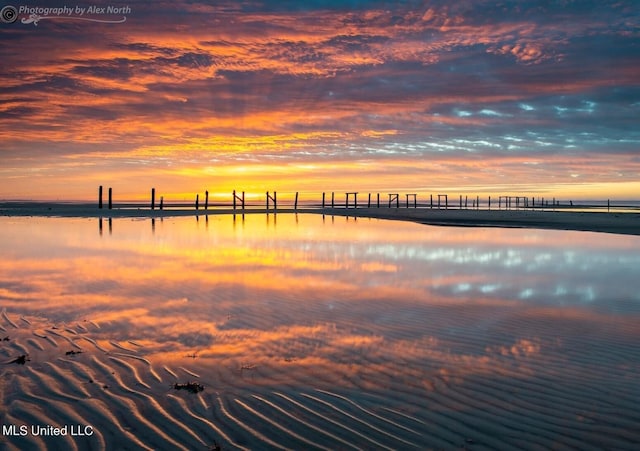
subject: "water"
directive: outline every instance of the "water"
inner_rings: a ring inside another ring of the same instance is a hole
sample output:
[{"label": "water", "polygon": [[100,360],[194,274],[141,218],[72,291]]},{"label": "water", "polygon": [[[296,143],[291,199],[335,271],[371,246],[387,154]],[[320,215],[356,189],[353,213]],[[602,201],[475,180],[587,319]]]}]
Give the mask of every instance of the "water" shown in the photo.
[{"label": "water", "polygon": [[[361,446],[368,447],[456,447],[474,442],[490,448],[507,446],[524,447],[534,435],[542,447],[558,442],[569,445],[598,443],[605,447],[630,447],[640,439],[633,422],[639,420],[640,330],[640,237],[582,232],[517,229],[436,227],[379,220],[280,214],[155,219],[115,219],[100,226],[97,219],[43,218],[0,218],[0,308],[7,309],[1,334],[16,338],[1,349],[8,360],[26,349],[33,359],[23,368],[11,366],[24,391],[11,395],[5,385],[4,406],[15,421],[35,422],[20,395],[43,390],[34,373],[93,374],[93,379],[103,377],[111,392],[133,400],[128,419],[134,434],[143,441],[148,395],[169,414],[160,421],[198,422],[206,446],[221,442],[228,448],[285,446],[297,448]],[[184,399],[186,406],[177,410],[167,392],[167,381],[184,382],[196,374],[205,391]],[[126,442],[125,428],[88,412],[106,441]],[[65,402],[59,388],[43,391],[40,401]],[[186,438],[159,431],[153,446]],[[123,406],[107,396],[101,409],[117,412]],[[102,365],[110,365],[126,387],[101,372]],[[81,348],[83,353],[71,362],[61,352]],[[312,446],[294,432],[303,429]],[[49,421],[64,423],[54,411]],[[101,391],[87,393],[100,400]]]}]

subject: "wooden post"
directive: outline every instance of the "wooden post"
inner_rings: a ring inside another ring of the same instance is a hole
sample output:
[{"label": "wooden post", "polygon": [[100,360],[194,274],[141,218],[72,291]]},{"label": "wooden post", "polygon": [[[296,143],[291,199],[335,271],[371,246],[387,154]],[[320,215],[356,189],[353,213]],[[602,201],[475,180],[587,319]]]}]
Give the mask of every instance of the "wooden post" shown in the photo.
[{"label": "wooden post", "polygon": [[206,191],[205,192],[205,210],[209,209],[208,208],[209,194],[208,190]]},{"label": "wooden post", "polygon": [[161,196],[160,201],[160,210],[163,210],[163,196]]},{"label": "wooden post", "polygon": [[477,194],[476,203],[476,209],[479,209],[479,197]]},{"label": "wooden post", "polygon": [[108,191],[108,209],[112,210],[112,188],[110,187]]},{"label": "wooden post", "polygon": [[151,191],[151,210],[154,210],[155,208],[155,188],[152,188]]},{"label": "wooden post", "polygon": [[367,208],[370,208],[371,204],[371,193],[369,193],[368,196],[368,201]]},{"label": "wooden post", "polygon": [[433,196],[434,195],[430,194],[430,209],[433,209]]},{"label": "wooden post", "polygon": [[274,212],[277,211],[277,194],[275,190],[274,193],[273,198],[274,208]]},{"label": "wooden post", "polygon": [[98,208],[101,209],[103,208],[103,187],[101,184],[99,187],[98,204]]},{"label": "wooden post", "polygon": [[199,194],[196,194],[195,205],[195,209],[198,210],[199,208]]},{"label": "wooden post", "polygon": [[236,210],[236,198],[237,198],[236,194],[236,190],[233,190],[233,210]]},{"label": "wooden post", "polygon": [[491,196],[489,196],[488,199],[488,208],[490,211],[491,207]]},{"label": "wooden post", "polygon": [[460,195],[459,200],[459,208],[462,209],[462,195]]},{"label": "wooden post", "polygon": [[377,193],[377,208],[380,208],[380,195],[381,194]]},{"label": "wooden post", "polygon": [[268,214],[269,208],[269,193],[267,190],[266,195],[266,210]]},{"label": "wooden post", "polygon": [[322,195],[322,207],[324,210],[325,206],[325,192],[323,192]]},{"label": "wooden post", "polygon": [[335,194],[336,193],[332,192],[331,199],[331,207],[334,208],[334,202]]},{"label": "wooden post", "polygon": [[298,200],[298,196],[299,194],[297,191],[295,195],[294,210],[297,211]]}]

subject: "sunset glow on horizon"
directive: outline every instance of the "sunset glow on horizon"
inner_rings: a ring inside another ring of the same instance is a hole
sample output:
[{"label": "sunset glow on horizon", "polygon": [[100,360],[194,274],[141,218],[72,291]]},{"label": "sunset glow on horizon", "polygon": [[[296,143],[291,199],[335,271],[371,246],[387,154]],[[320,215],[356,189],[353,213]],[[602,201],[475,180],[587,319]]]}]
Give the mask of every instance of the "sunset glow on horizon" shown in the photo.
[{"label": "sunset glow on horizon", "polygon": [[[256,198],[271,190],[286,196],[298,191],[311,194],[336,191],[548,196],[576,199],[640,199],[640,48],[640,12],[635,2],[506,2],[385,1],[247,2],[223,1],[210,3],[171,1],[102,2],[103,6],[129,6],[131,11],[121,23],[122,15],[85,14],[83,18],[43,17],[34,26],[23,12],[14,23],[0,23],[0,52],[0,199],[94,200],[98,185],[111,186],[121,199],[146,199],[151,187],[176,200],[207,191],[229,197],[234,188]],[[38,1],[37,7],[63,7],[59,1]]]}]

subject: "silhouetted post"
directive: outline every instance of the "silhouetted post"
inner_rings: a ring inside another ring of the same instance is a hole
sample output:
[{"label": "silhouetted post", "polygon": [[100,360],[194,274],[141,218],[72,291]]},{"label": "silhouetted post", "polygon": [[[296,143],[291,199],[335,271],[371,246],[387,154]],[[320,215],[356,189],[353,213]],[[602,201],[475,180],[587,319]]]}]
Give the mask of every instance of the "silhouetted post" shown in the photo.
[{"label": "silhouetted post", "polygon": [[298,199],[298,194],[300,193],[296,192],[295,197],[294,206],[294,210],[297,211]]},{"label": "silhouetted post", "polygon": [[112,210],[112,188],[110,187],[108,191],[108,209]]},{"label": "silhouetted post", "polygon": [[99,186],[98,203],[98,208],[101,209],[103,208],[103,186],[101,185]]},{"label": "silhouetted post", "polygon": [[368,196],[368,202],[367,207],[370,208],[371,204],[371,193],[369,193]]},{"label": "silhouetted post", "polygon": [[391,208],[392,203],[395,199],[396,204],[396,208],[399,208],[399,194],[395,193],[391,193],[393,194],[389,194],[389,208]]},{"label": "silhouetted post", "polygon": [[160,210],[163,210],[163,196],[161,196],[160,201]]},{"label": "silhouetted post", "polygon": [[491,196],[489,196],[488,199],[488,208],[490,211],[491,207]]},{"label": "silhouetted post", "polygon": [[[267,212],[268,214],[269,206],[269,200],[270,198],[273,202],[274,210],[275,213],[277,209],[277,199],[275,190],[272,197],[269,193],[270,192],[266,192],[266,206]],[[243,209],[244,207],[244,201],[243,202]],[[243,198],[244,200],[244,195],[243,194]]]},{"label": "silhouetted post", "polygon": [[154,210],[155,208],[155,188],[152,188],[151,191],[151,209]]},{"label": "silhouetted post", "polygon": [[459,208],[462,209],[462,195],[460,195],[459,200]]},{"label": "silhouetted post", "polygon": [[347,192],[349,193],[345,193],[345,208],[349,208],[349,199],[352,194],[354,197],[354,208],[357,208],[357,192]]},{"label": "silhouetted post", "polygon": [[331,197],[331,207],[334,208],[334,204],[335,194],[336,193],[332,192]]},{"label": "silhouetted post", "polygon": [[380,195],[381,194],[377,193],[377,208],[380,208]]},{"label": "silhouetted post", "polygon": [[198,210],[199,208],[199,194],[196,194],[195,205],[195,209]]},{"label": "silhouetted post", "polygon": [[209,209],[208,208],[209,194],[208,190],[206,191],[205,192],[205,210]]},{"label": "silhouetted post", "polygon": [[322,207],[324,210],[325,206],[325,192],[323,192],[322,195]]},{"label": "silhouetted post", "polygon": [[608,212],[610,212],[610,201],[608,198],[607,203]]},{"label": "silhouetted post", "polygon": [[237,191],[233,190],[233,210],[237,209],[236,208],[236,198],[237,200],[236,192]]},{"label": "silhouetted post", "polygon": [[430,194],[430,209],[433,209],[433,196],[434,195]]},{"label": "silhouetted post", "polygon": [[479,209],[479,197],[477,194],[476,203],[476,209]]}]

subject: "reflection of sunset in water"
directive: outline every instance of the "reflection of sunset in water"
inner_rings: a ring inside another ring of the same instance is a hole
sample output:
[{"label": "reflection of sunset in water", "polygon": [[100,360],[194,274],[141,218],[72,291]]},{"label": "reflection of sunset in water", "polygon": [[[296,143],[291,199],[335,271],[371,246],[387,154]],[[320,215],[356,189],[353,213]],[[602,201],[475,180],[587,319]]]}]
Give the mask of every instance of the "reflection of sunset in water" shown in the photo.
[{"label": "reflection of sunset in water", "polygon": [[[633,397],[638,387],[630,376],[640,371],[640,356],[634,347],[640,337],[637,325],[640,298],[635,288],[640,266],[640,240],[636,237],[576,232],[500,229],[430,227],[409,223],[299,215],[230,217],[205,217],[149,221],[113,220],[112,231],[100,234],[96,220],[0,218],[3,233],[0,239],[5,256],[0,265],[0,300],[8,318],[24,317],[38,337],[56,332],[88,352],[105,353],[123,369],[146,360],[153,368],[187,368],[224,399],[226,391],[299,389],[338,390],[350,396],[375,395],[386,406],[415,416],[460,409],[468,414],[488,404],[524,415],[537,396],[553,398],[555,391],[533,392],[540,378],[563,386],[572,401],[577,394],[569,386],[572,380],[595,391],[611,377],[622,394]],[[511,409],[499,386],[520,394],[522,402]],[[133,346],[138,360],[124,364],[118,356]],[[472,401],[461,399],[482,387]]]}]

